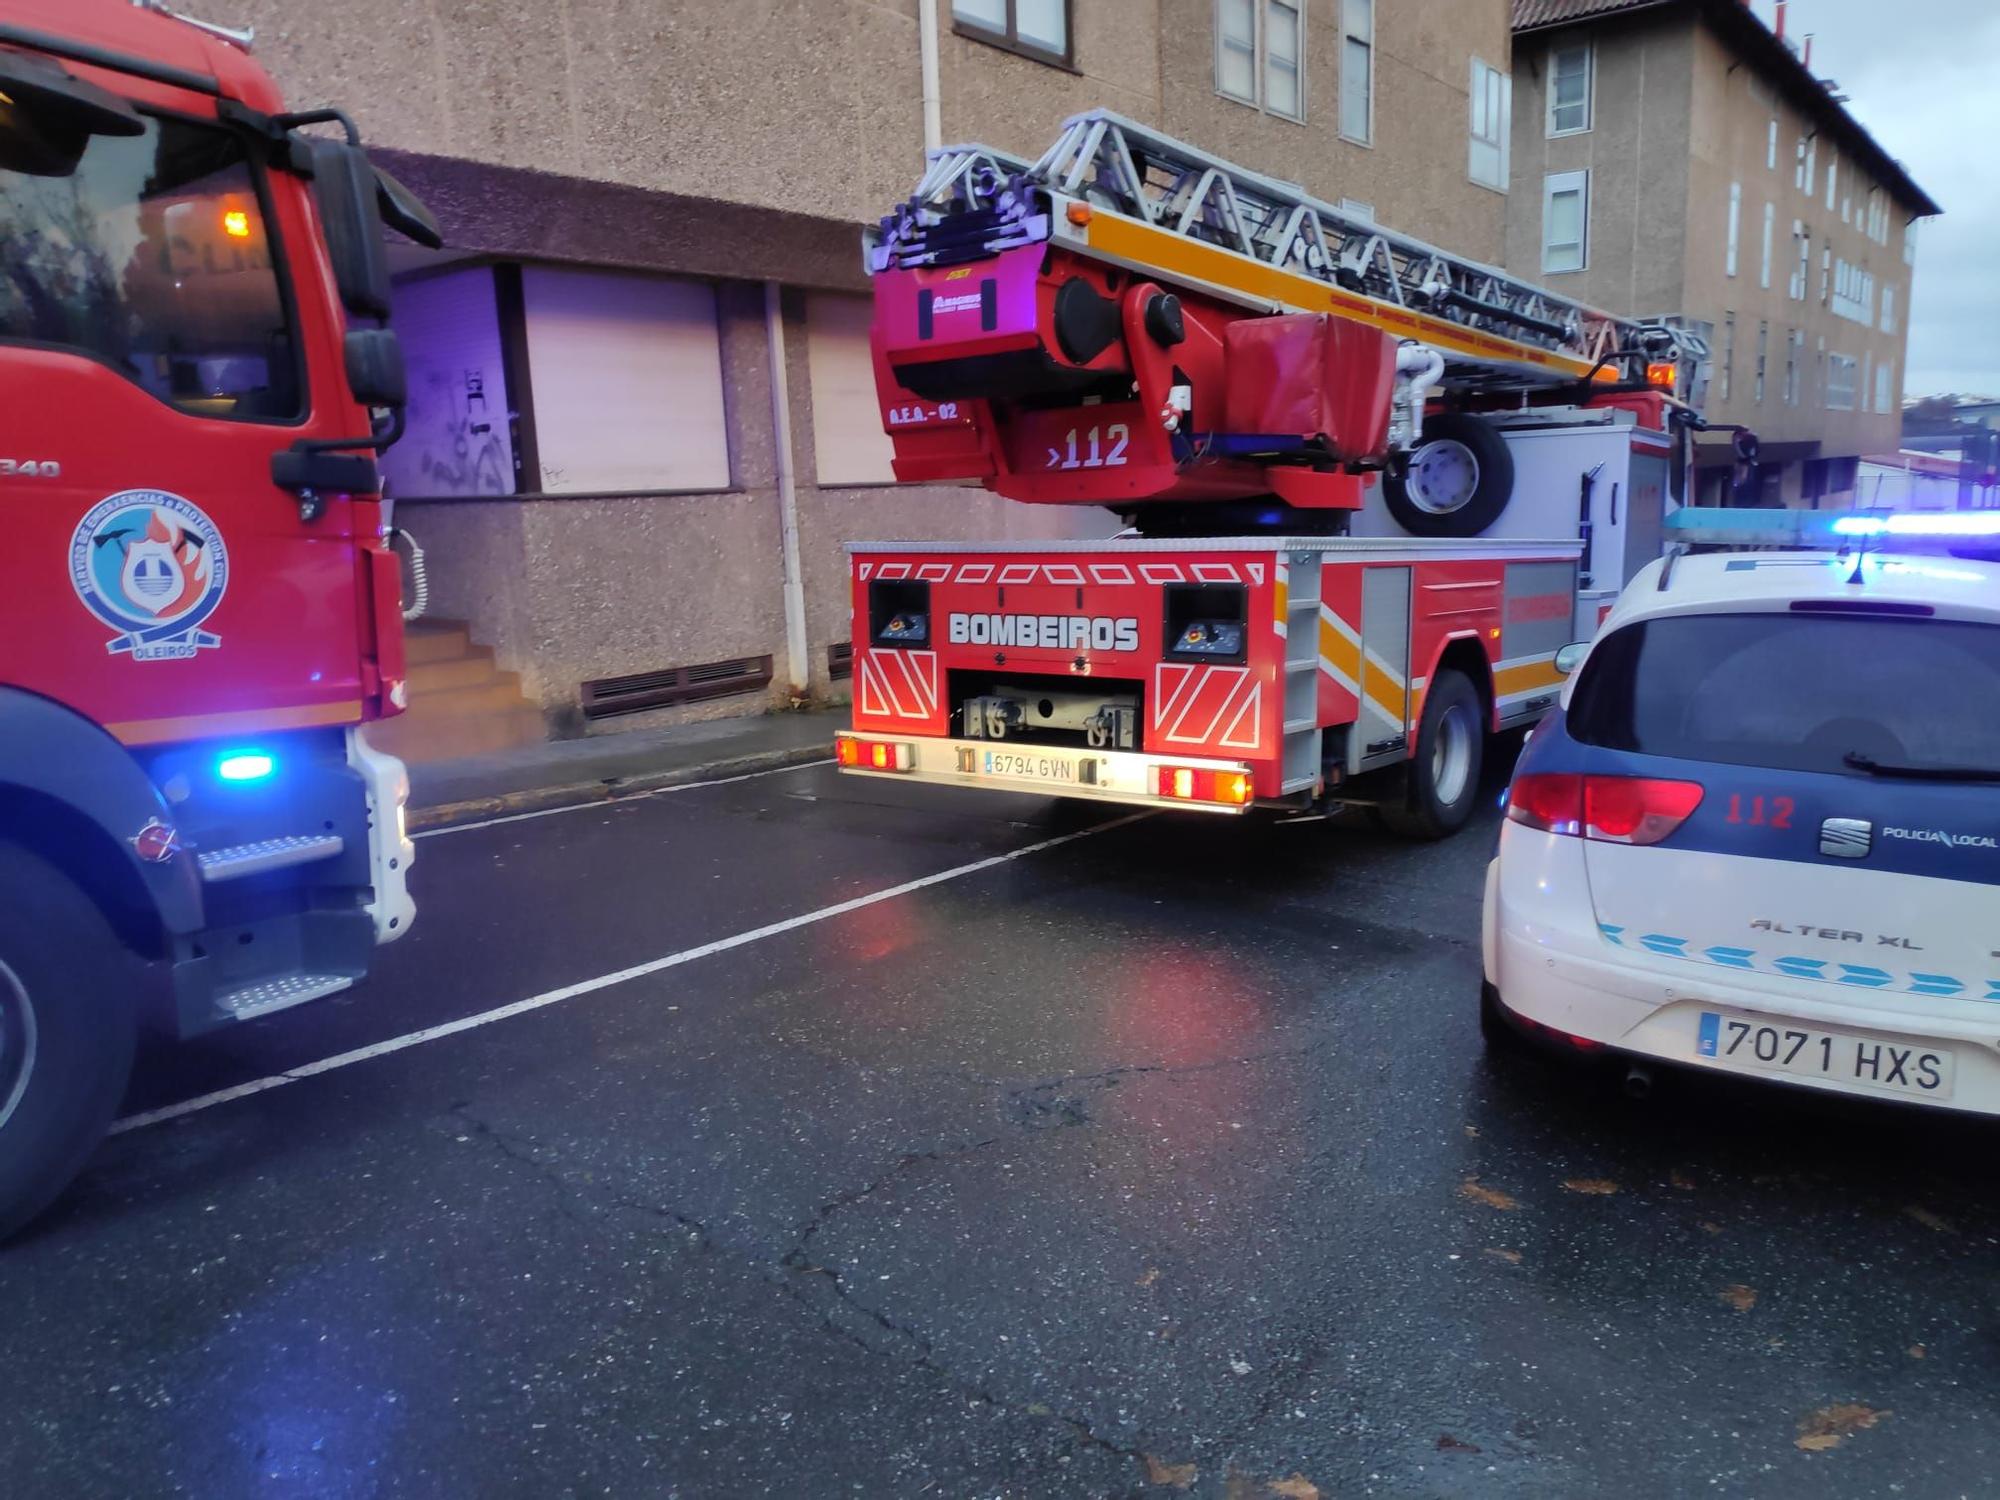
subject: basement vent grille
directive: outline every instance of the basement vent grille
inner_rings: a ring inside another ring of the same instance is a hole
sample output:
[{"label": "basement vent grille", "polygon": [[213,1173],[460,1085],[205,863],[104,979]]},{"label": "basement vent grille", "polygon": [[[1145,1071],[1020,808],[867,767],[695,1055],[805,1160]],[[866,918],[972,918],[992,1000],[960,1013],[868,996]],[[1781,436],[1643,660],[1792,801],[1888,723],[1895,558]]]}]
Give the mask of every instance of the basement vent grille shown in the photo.
[{"label": "basement vent grille", "polygon": [[581,707],[585,719],[592,720],[713,698],[755,692],[769,686],[773,677],[773,657],[765,655],[684,666],[583,682],[580,687]]},{"label": "basement vent grille", "polygon": [[830,682],[849,679],[853,676],[853,646],[851,641],[841,641],[830,644],[827,649],[827,669]]}]

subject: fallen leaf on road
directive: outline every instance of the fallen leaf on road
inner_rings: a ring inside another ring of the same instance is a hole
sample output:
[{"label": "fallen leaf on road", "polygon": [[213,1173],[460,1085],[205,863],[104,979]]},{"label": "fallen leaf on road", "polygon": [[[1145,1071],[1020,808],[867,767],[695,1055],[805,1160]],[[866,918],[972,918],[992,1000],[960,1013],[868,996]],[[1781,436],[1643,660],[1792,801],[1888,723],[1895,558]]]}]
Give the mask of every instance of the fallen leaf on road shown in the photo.
[{"label": "fallen leaf on road", "polygon": [[1199,1474],[1198,1466],[1194,1463],[1174,1464],[1165,1463],[1150,1455],[1140,1454],[1148,1484],[1182,1490],[1189,1489]]},{"label": "fallen leaf on road", "polygon": [[1908,1215],[1922,1225],[1937,1232],[1951,1234],[1956,1233],[1955,1228],[1946,1220],[1932,1211],[1919,1205],[1907,1205],[1905,1211]]},{"label": "fallen leaf on road", "polygon": [[1695,1190],[1697,1185],[1693,1178],[1683,1171],[1677,1168],[1671,1171],[1669,1181],[1674,1188],[1687,1191]]},{"label": "fallen leaf on road", "polygon": [[1721,1226],[1711,1221],[1700,1221],[1698,1227],[1712,1235],[1718,1235],[1723,1232]]},{"label": "fallen leaf on road", "polygon": [[1523,1259],[1520,1251],[1489,1246],[1484,1253],[1489,1256],[1513,1265],[1519,1265]]},{"label": "fallen leaf on road", "polygon": [[1927,1357],[1927,1351],[1924,1345],[1918,1343],[1910,1346],[1907,1352],[1910,1357],[1921,1360]]},{"label": "fallen leaf on road", "polygon": [[1468,1124],[1463,1127],[1465,1133],[1468,1138],[1477,1139],[1480,1137],[1480,1131],[1478,1127],[1473,1125]]},{"label": "fallen leaf on road", "polygon": [[1583,1178],[1572,1178],[1564,1181],[1563,1186],[1570,1191],[1587,1195],[1612,1195],[1620,1190],[1615,1182],[1605,1179]]},{"label": "fallen leaf on road", "polygon": [[1754,1289],[1744,1284],[1730,1284],[1718,1291],[1718,1298],[1739,1311],[1746,1312],[1755,1306],[1758,1296]]},{"label": "fallen leaf on road", "polygon": [[1295,1472],[1291,1477],[1270,1482],[1267,1488],[1270,1495],[1281,1500],[1321,1500],[1321,1491],[1301,1473]]},{"label": "fallen leaf on road", "polygon": [[1463,1181],[1459,1190],[1461,1196],[1500,1211],[1511,1211],[1519,1208],[1519,1202],[1505,1192],[1482,1185],[1476,1177],[1468,1177]]},{"label": "fallen leaf on road", "polygon": [[1135,1284],[1140,1287],[1149,1287],[1159,1280],[1161,1273],[1157,1268],[1148,1268],[1137,1280]]},{"label": "fallen leaf on road", "polygon": [[1858,1403],[1838,1403],[1818,1410],[1800,1421],[1795,1446],[1804,1451],[1813,1452],[1825,1451],[1838,1446],[1845,1438],[1858,1431],[1873,1427],[1879,1421],[1889,1416],[1891,1412],[1873,1409]]},{"label": "fallen leaf on road", "polygon": [[1483,1451],[1479,1446],[1460,1439],[1449,1433],[1439,1435],[1435,1445],[1438,1451],[1476,1454]]},{"label": "fallen leaf on road", "polygon": [[1250,1374],[1253,1367],[1247,1362],[1240,1360],[1231,1360],[1230,1368],[1234,1374],[1240,1377]]}]

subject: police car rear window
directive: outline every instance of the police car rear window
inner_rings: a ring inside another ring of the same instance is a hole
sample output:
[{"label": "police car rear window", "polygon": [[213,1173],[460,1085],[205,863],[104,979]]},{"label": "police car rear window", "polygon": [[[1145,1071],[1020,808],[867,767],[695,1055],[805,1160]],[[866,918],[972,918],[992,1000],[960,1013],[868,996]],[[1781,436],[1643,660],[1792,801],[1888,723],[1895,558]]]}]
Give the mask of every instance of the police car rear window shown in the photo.
[{"label": "police car rear window", "polygon": [[1597,644],[1575,688],[1567,721],[1570,736],[1587,745],[1646,754],[1791,770],[1856,774],[1843,758],[1852,752],[1888,764],[1943,768],[2000,765],[2000,626],[1954,621],[1852,616],[1751,613],[1661,617],[1624,626]]}]

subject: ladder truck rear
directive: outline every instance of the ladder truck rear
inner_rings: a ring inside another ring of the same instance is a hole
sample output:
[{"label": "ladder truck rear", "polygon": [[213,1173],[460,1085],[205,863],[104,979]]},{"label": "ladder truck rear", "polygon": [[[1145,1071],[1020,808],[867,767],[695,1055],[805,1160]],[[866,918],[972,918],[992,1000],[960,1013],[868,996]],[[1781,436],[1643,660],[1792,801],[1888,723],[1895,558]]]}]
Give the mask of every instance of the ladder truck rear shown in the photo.
[{"label": "ladder truck rear", "polygon": [[239,32],[172,14],[155,0],[11,0],[0,14],[0,500],[8,525],[0,572],[8,641],[0,656],[0,1236],[38,1212],[82,1165],[121,1101],[140,1023],[184,1038],[240,1024],[347,987],[411,921],[403,766],[362,739],[362,724],[399,711],[405,694],[400,579],[374,458],[400,431],[405,377],[390,312],[384,224],[435,247],[437,226],[399,184],[371,164],[339,110],[288,113]]},{"label": "ladder truck rear", "polygon": [[1024,503],[1103,507],[1123,518],[1124,532],[1101,542],[942,545],[907,541],[852,546],[854,727],[835,744],[841,768],[859,774],[1224,813],[1364,802],[1411,836],[1448,835],[1471,814],[1487,735],[1531,723],[1556,702],[1563,647],[1588,637],[1627,577],[1657,553],[1664,509],[1680,493],[1708,365],[1700,328],[1616,318],[1372,223],[1106,111],[1075,116],[1034,164],[977,145],[936,150],[914,195],[866,237],[878,395],[901,482],[972,482]]}]

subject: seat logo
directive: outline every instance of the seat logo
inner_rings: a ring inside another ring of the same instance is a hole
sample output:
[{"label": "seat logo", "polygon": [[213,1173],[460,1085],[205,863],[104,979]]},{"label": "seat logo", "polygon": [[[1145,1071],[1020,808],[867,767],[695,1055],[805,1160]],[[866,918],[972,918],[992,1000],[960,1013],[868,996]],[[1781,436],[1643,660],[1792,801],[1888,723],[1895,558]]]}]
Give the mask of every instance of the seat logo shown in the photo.
[{"label": "seat logo", "polygon": [[1849,859],[1864,859],[1872,849],[1872,825],[1864,820],[1840,818],[1827,818],[1822,823],[1820,833],[1820,852],[1826,856]]},{"label": "seat logo", "polygon": [[201,509],[180,496],[159,490],[123,490],[101,501],[84,516],[72,536],[69,555],[71,582],[81,602],[104,624],[119,633],[105,643],[109,654],[128,654],[133,661],[183,660],[221,644],[218,636],[200,628],[221,602],[228,580],[228,554],[219,529]]}]

